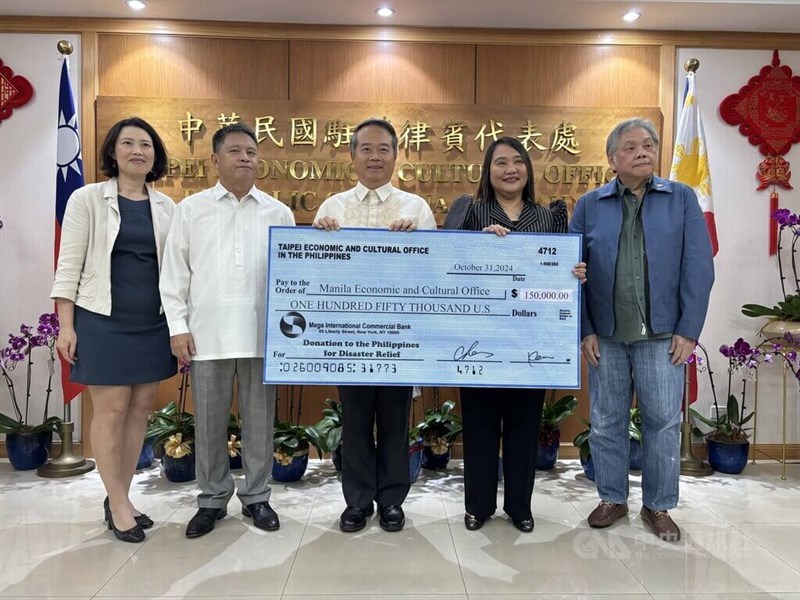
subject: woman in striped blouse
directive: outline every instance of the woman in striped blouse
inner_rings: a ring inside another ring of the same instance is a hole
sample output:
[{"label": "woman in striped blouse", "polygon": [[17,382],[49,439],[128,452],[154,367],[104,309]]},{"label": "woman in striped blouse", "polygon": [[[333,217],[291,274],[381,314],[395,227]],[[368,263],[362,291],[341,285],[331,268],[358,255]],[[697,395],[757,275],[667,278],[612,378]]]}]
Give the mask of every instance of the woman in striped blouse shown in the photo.
[{"label": "woman in striped blouse", "polygon": [[[545,391],[541,389],[519,388],[461,388],[465,475],[465,527],[470,530],[478,530],[495,511],[498,479],[498,453],[502,436],[503,452],[503,470],[505,483],[504,510],[518,530],[527,533],[533,531],[534,523],[531,509],[539,431]],[[565,201],[554,201],[548,208],[537,203],[534,196],[532,163],[527,152],[517,139],[503,136],[487,148],[477,192],[469,207],[459,229],[488,232],[502,236],[515,232],[548,233],[567,233],[568,216]],[[572,270],[576,277],[585,281],[585,263],[580,263]]]}]

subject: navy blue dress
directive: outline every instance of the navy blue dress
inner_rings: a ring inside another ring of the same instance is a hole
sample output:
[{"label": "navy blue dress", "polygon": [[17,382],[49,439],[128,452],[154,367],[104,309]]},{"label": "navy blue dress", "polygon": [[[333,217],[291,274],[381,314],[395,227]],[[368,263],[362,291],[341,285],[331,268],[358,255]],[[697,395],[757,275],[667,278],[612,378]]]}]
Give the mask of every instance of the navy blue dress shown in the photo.
[{"label": "navy blue dress", "polygon": [[134,201],[120,196],[118,200],[121,219],[120,228],[110,258],[112,311],[109,317],[75,306],[74,326],[77,336],[77,359],[71,373],[71,381],[89,385],[131,385],[161,381],[174,375],[177,369],[176,359],[171,355],[166,317],[161,310],[158,261],[150,204],[148,200]]}]

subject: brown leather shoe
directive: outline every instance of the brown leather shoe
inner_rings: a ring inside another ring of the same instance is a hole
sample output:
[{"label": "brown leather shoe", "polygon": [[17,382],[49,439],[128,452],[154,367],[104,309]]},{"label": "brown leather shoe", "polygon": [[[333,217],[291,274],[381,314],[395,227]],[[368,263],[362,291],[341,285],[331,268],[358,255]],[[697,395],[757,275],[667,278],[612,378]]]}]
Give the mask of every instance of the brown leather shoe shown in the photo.
[{"label": "brown leather shoe", "polygon": [[667,511],[653,511],[643,505],[640,513],[643,522],[647,524],[654,534],[655,534],[661,539],[667,541],[680,541],[680,530],[671,518]]},{"label": "brown leather shoe", "polygon": [[608,527],[621,518],[628,514],[628,508],[627,504],[616,504],[606,501],[601,501],[599,505],[594,509],[587,519],[591,528],[603,528]]}]

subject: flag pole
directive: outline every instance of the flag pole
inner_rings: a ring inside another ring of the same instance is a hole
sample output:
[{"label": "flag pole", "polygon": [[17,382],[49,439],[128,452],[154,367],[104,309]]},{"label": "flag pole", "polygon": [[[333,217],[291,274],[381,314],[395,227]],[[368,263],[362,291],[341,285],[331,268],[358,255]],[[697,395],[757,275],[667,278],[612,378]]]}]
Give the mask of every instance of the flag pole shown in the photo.
[{"label": "flag pole", "polygon": [[[61,439],[61,454],[56,458],[50,459],[38,469],[37,473],[40,477],[51,478],[61,478],[82,475],[95,469],[95,462],[86,459],[80,454],[75,452],[73,442],[74,424],[71,419],[71,407],[70,402],[64,402],[63,418],[58,427],[58,432]],[[73,44],[66,40],[62,40],[57,43],[57,47],[64,60],[73,52]]]},{"label": "flag pole", "polygon": [[[683,421],[681,425],[681,448],[680,471],[681,475],[687,475],[700,477],[709,475],[713,473],[713,469],[707,464],[693,455],[692,440],[693,425],[690,418],[690,373],[689,364],[684,364],[684,373]],[[684,64],[684,68],[687,73],[696,73],[699,68],[700,63],[697,58],[689,58]]]}]

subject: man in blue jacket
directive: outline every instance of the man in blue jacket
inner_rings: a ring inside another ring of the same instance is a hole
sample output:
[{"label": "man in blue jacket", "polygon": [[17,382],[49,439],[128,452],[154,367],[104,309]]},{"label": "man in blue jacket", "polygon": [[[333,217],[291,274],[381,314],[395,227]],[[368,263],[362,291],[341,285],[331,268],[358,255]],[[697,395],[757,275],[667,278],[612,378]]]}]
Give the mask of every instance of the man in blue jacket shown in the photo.
[{"label": "man in blue jacket", "polygon": [[589,439],[600,503],[587,519],[592,528],[608,527],[627,513],[629,456],[628,425],[633,389],[642,413],[643,434],[642,519],[661,540],[680,540],[680,530],[667,513],[677,505],[680,463],[679,446],[684,363],[693,350],[704,323],[714,277],[712,251],[705,220],[693,190],[683,184],[658,178],[653,172],[658,160],[659,138],[652,122],[637,117],[618,124],[608,137],[606,151],[609,163],[617,177],[606,185],[584,195],[576,205],[569,230],[583,235],[583,256],[589,267],[582,302],[582,352],[589,364],[591,433]]}]

